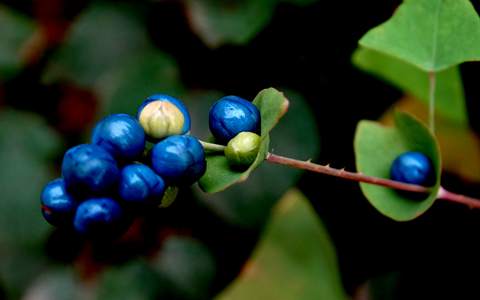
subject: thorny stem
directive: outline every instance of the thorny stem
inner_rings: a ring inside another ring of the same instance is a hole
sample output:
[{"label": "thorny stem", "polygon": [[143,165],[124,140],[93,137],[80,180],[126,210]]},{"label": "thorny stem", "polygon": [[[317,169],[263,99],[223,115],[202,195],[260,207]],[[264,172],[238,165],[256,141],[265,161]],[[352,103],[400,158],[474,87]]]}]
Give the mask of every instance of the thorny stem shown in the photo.
[{"label": "thorny stem", "polygon": [[359,173],[347,171],[343,169],[337,169],[333,168],[328,165],[321,165],[313,163],[309,161],[302,161],[269,153],[267,153],[266,161],[277,164],[285,165],[291,167],[315,172],[359,182],[368,183],[405,191],[423,193],[429,193],[429,188],[422,186],[400,182],[398,181],[370,176]]},{"label": "thorny stem", "polygon": [[434,72],[429,72],[429,127],[432,133],[436,132],[435,131],[435,99],[436,79],[436,73]]},{"label": "thorny stem", "polygon": [[[370,176],[359,173],[347,171],[343,169],[338,169],[332,168],[328,165],[325,166],[313,163],[309,161],[302,161],[269,153],[268,153],[265,160],[271,163],[284,165],[289,167],[311,171],[354,181],[368,183],[405,191],[423,193],[428,193],[430,189],[426,187],[418,185],[403,183],[398,181]],[[441,187],[440,188],[436,198],[439,199],[462,204],[469,206],[471,208],[480,208],[480,199],[478,199],[450,192]]]},{"label": "thorny stem", "polygon": [[[361,173],[347,171],[343,169],[337,169],[333,168],[328,165],[321,165],[313,163],[309,161],[303,161],[273,154],[269,152],[266,156],[265,160],[270,163],[284,165],[290,167],[342,178],[348,180],[360,182],[377,185],[399,190],[418,193],[428,193],[430,188],[418,185],[405,183],[389,179],[388,179],[365,175]],[[448,191],[441,186],[437,195],[437,199],[448,201],[465,205],[471,208],[480,208],[480,199],[473,198]],[[200,142],[207,152],[223,152],[226,146],[222,145],[201,141]]]}]

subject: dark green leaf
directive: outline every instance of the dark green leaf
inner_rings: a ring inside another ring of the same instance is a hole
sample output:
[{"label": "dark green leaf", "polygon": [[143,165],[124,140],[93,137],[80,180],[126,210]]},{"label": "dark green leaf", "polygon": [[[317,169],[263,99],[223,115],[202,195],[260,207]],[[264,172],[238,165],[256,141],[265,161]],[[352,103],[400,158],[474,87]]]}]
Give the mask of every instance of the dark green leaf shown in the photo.
[{"label": "dark green leaf", "polygon": [[47,126],[44,122],[34,115],[11,111],[5,111],[0,114],[0,162],[2,166],[0,170],[0,190],[2,194],[2,201],[0,201],[0,244],[8,248],[14,245],[36,244],[43,240],[50,227],[42,217],[40,209],[40,194],[44,184],[54,178],[46,159],[53,156],[59,149],[60,140],[54,131]]},{"label": "dark green leaf", "polygon": [[259,152],[255,161],[247,170],[242,172],[234,170],[230,167],[223,153],[219,154],[214,154],[207,156],[207,170],[203,177],[199,180],[199,184],[203,191],[210,193],[215,193],[224,190],[233,184],[245,181],[249,176],[264,160],[269,149],[269,134],[270,132],[286,112],[288,108],[288,101],[282,93],[272,88],[261,91],[256,97],[253,102],[259,109],[261,116],[261,138],[262,140]]},{"label": "dark green leaf", "polygon": [[49,270],[47,272],[41,273],[25,293],[24,297],[21,299],[37,299],[60,300],[64,300],[85,299],[87,294],[85,289],[80,284],[80,279],[75,276],[73,269],[67,268],[58,268]]},{"label": "dark green leaf", "polygon": [[60,140],[56,133],[35,115],[7,110],[0,113],[0,165],[0,189],[2,196],[0,203],[0,243],[2,262],[0,266],[0,280],[4,284],[7,294],[13,299],[18,298],[33,277],[38,274],[45,262],[41,249],[47,234],[51,227],[42,217],[40,207],[40,194],[44,184],[54,178],[47,160],[57,154],[60,147]]},{"label": "dark green leaf", "polygon": [[421,215],[432,205],[435,200],[440,186],[441,164],[439,150],[436,140],[425,126],[416,119],[405,113],[396,113],[395,118],[396,127],[390,128],[384,127],[375,122],[367,121],[361,121],[358,126],[355,138],[355,150],[357,171],[367,175],[385,178],[389,178],[391,164],[396,157],[406,151],[418,151],[424,153],[432,160],[436,174],[436,181],[430,193],[423,200],[413,199],[405,193],[400,193],[392,189],[379,186],[361,183],[362,192],[374,207],[386,216],[398,221],[406,221],[411,220]]},{"label": "dark green leaf", "polygon": [[144,99],[149,96],[156,93],[161,93],[170,94],[176,96],[182,92],[182,88],[179,80],[179,76],[176,65],[173,59],[167,55],[154,49],[151,49],[134,57],[129,58],[120,65],[110,70],[105,75],[96,87],[98,93],[104,106],[104,110],[108,113],[123,113],[136,114],[137,109]]},{"label": "dark green leaf", "polygon": [[141,54],[151,47],[147,33],[134,7],[124,4],[112,4],[93,2],[78,18],[72,26],[70,34],[63,45],[50,61],[44,79],[49,82],[57,80],[69,80],[81,86],[92,87],[111,69],[122,65],[128,60]]},{"label": "dark green leaf", "polygon": [[[202,203],[207,206],[228,221],[242,227],[257,228],[263,225],[268,218],[271,208],[290,187],[295,184],[302,171],[296,169],[263,163],[257,170],[250,175],[249,179],[241,184],[232,186],[220,193],[208,194],[198,191],[197,195]],[[287,98],[291,100],[288,112],[270,133],[271,138],[270,147],[276,153],[302,159],[314,158],[319,149],[319,135],[316,129],[315,119],[311,108],[299,94],[291,91],[286,91]],[[192,121],[192,127],[197,135],[208,136],[208,123],[203,120],[208,117],[208,111],[211,104],[224,95],[217,93],[210,93],[205,96],[195,95],[196,101],[189,101],[188,105],[193,116]]]},{"label": "dark green leaf", "polygon": [[[353,62],[361,69],[379,77],[394,85],[402,90],[415,96],[424,102],[428,104],[429,92],[429,84],[428,73],[414,66],[394,57],[372,50],[364,48],[358,48],[353,56]],[[465,104],[462,82],[458,67],[452,67],[437,74],[437,82],[435,106],[436,110],[443,116],[448,118],[456,123],[464,126],[468,126],[468,121]]]},{"label": "dark green leaf", "polygon": [[347,298],[342,286],[334,248],[326,230],[321,223],[305,197],[298,191],[292,189],[277,205],[260,242],[239,278],[218,297],[217,300],[269,299],[284,300],[298,300],[321,299],[338,300]]},{"label": "dark green leaf", "polygon": [[216,268],[216,264],[212,255],[206,247],[201,243],[191,238],[174,236],[166,240],[155,261],[153,262],[155,270],[167,281],[172,298],[177,299],[210,299],[209,295],[211,291],[211,285],[215,276]]},{"label": "dark green leaf", "polygon": [[358,43],[363,46],[389,55],[405,61],[425,71],[440,71],[466,61],[480,60],[480,19],[470,1],[466,0],[405,0],[390,20],[369,31]]},{"label": "dark green leaf", "polygon": [[271,19],[277,0],[250,0],[240,1],[230,0],[226,1],[212,0],[186,0],[187,10],[189,15],[192,28],[202,39],[209,47],[218,47],[224,44],[245,44],[255,36]]},{"label": "dark green leaf", "polygon": [[5,6],[0,5],[0,81],[8,79],[21,69],[23,65],[22,56],[23,51],[22,50],[28,40],[33,34],[35,30],[35,24],[30,20],[28,18],[17,13]]},{"label": "dark green leaf", "polygon": [[160,288],[165,288],[164,282],[162,282],[159,275],[145,262],[141,260],[134,260],[122,266],[117,267],[113,267],[105,271],[102,275],[99,282],[99,287],[97,291],[97,299],[106,300],[126,300],[149,299],[156,299]]}]

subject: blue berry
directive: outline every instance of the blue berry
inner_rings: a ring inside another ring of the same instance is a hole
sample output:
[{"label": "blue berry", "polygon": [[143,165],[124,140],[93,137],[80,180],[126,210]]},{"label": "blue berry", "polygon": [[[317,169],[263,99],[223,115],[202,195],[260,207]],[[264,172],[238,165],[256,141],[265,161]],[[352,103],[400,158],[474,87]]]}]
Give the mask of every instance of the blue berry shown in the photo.
[{"label": "blue berry", "polygon": [[161,139],[168,136],[175,135],[181,135],[186,134],[190,131],[191,121],[189,113],[185,105],[179,100],[171,96],[160,94],[156,94],[147,98],[140,106],[138,110],[137,117],[146,134],[151,138],[155,140]]},{"label": "blue berry", "polygon": [[126,160],[132,160],[138,157],[143,153],[145,146],[145,134],[143,128],[136,119],[129,115],[125,114],[114,114],[105,118],[98,123],[93,131],[92,140],[92,144],[95,144],[105,149],[117,159]]},{"label": "blue berry", "polygon": [[118,234],[125,228],[125,216],[122,207],[114,200],[110,198],[92,198],[83,202],[79,205],[75,214],[73,225],[77,232],[83,235],[106,237]]},{"label": "blue berry", "polygon": [[98,195],[103,194],[111,190],[117,182],[119,171],[116,160],[105,150],[99,146],[87,144],[83,144],[72,148],[67,151],[64,156],[62,166],[62,174],[67,188],[72,191],[82,195]]},{"label": "blue berry", "polygon": [[121,198],[125,201],[131,203],[140,203],[144,204],[155,203],[160,203],[162,197],[165,191],[166,186],[162,178],[159,176],[151,169],[147,166],[142,164],[132,164],[123,168],[121,172],[119,184],[119,193]]},{"label": "blue berry", "polygon": [[188,185],[195,182],[204,174],[206,167],[205,154],[202,146],[198,140],[192,136],[180,135],[169,137],[156,144],[151,151],[151,160],[152,166],[156,173],[166,180],[167,182],[182,185]]},{"label": "blue berry", "polygon": [[434,168],[432,163],[430,159],[425,155],[423,153],[410,151],[412,152],[406,152],[397,157],[392,164],[391,169],[391,179],[407,183],[427,186],[433,184],[435,178]]},{"label": "blue berry", "polygon": [[66,190],[64,180],[59,178],[48,183],[44,188],[41,194],[41,208],[44,218],[51,224],[55,226],[69,226],[71,223],[78,203]]},{"label": "blue berry", "polygon": [[257,107],[249,101],[236,96],[226,96],[214,103],[209,112],[209,127],[211,132],[217,141],[223,144],[225,144],[241,132],[248,131],[248,132],[259,133],[260,129],[260,113]]}]

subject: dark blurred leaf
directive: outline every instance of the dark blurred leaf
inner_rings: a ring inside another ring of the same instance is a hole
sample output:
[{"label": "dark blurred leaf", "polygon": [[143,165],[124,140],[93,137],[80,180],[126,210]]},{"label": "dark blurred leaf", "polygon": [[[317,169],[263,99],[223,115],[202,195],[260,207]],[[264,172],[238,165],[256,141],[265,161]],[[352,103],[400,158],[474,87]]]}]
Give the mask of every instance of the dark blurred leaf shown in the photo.
[{"label": "dark blurred leaf", "polygon": [[123,266],[110,268],[102,274],[97,292],[97,299],[106,300],[123,300],[156,299],[160,289],[165,287],[162,283],[159,276],[146,262],[139,260],[135,261],[132,261]]},{"label": "dark blurred leaf", "polygon": [[327,232],[319,220],[317,215],[303,195],[298,190],[291,190],[277,205],[265,231],[252,257],[238,279],[219,296],[217,300],[257,299],[294,300],[325,299],[334,300],[347,299],[341,283],[335,252]]},{"label": "dark blurred leaf", "polygon": [[0,266],[0,278],[4,283],[8,295],[14,297],[23,291],[33,276],[36,276],[44,261],[40,250],[47,233],[51,228],[43,218],[40,209],[40,194],[44,184],[53,178],[47,159],[56,154],[60,147],[60,141],[55,132],[36,116],[30,114],[12,111],[2,111],[0,115],[0,163],[2,167],[0,171],[0,190],[2,195],[0,203],[0,255],[2,259]]},{"label": "dark blurred leaf", "polygon": [[[358,48],[353,55],[353,62],[361,69],[379,77],[389,82],[402,90],[415,96],[424,102],[428,104],[429,92],[429,84],[428,73],[418,68],[399,59],[381,53],[376,51],[363,48]],[[453,67],[437,73],[437,83],[435,105],[436,110],[442,115],[463,126],[468,126],[468,119],[465,104],[462,81],[458,67]]]},{"label": "dark blurred leaf", "polygon": [[35,31],[35,25],[33,21],[1,4],[0,7],[0,81],[6,80],[15,75],[23,66],[22,55],[24,46]]},{"label": "dark blurred leaf", "polygon": [[6,299],[19,299],[25,292],[28,286],[30,286],[32,280],[42,272],[46,263],[45,257],[42,257],[41,249],[27,249],[26,247],[13,249],[5,249],[3,243],[0,247],[1,262],[0,265],[0,281],[2,284],[6,295]]},{"label": "dark blurred leaf", "polygon": [[423,153],[431,159],[435,168],[436,180],[430,194],[420,201],[408,198],[406,193],[400,193],[392,189],[364,183],[360,184],[362,191],[371,204],[384,215],[398,221],[406,221],[414,219],[424,213],[435,201],[440,184],[441,170],[441,159],[437,142],[430,132],[421,122],[406,113],[396,113],[395,118],[395,127],[383,127],[379,123],[370,121],[361,121],[358,126],[355,138],[355,146],[356,164],[358,172],[368,175],[383,178],[389,178],[391,165],[397,156],[407,151],[418,151]]},{"label": "dark blurred leaf", "polygon": [[47,126],[44,122],[34,115],[12,111],[5,111],[0,114],[0,160],[2,167],[0,171],[0,190],[2,194],[2,200],[0,204],[0,245],[10,248],[16,245],[29,245],[36,244],[43,239],[50,226],[43,220],[40,210],[40,193],[45,183],[53,178],[46,157],[52,157],[60,147],[60,140],[54,131]]},{"label": "dark blurred leaf", "polygon": [[44,76],[45,81],[50,82],[58,80],[69,80],[83,87],[91,87],[109,71],[123,65],[131,58],[141,54],[150,47],[147,33],[135,7],[121,3],[112,4],[93,2],[78,18],[72,26],[71,31],[64,44],[51,60]]},{"label": "dark blurred leaf", "polygon": [[167,55],[154,49],[151,49],[134,57],[128,59],[118,66],[110,70],[99,82],[97,86],[97,90],[104,106],[104,110],[108,113],[127,113],[135,115],[138,107],[145,98],[155,93],[163,93],[176,96],[182,92],[182,87],[179,80],[179,76],[176,65],[173,59]]},{"label": "dark blurred leaf", "polygon": [[[263,163],[257,170],[250,175],[249,179],[241,184],[232,186],[220,193],[212,194],[206,194],[197,190],[197,195],[204,204],[231,223],[244,227],[256,228],[264,223],[268,216],[271,208],[276,202],[297,180],[302,171]],[[288,112],[270,133],[270,150],[277,153],[303,159],[314,158],[319,149],[319,136],[317,131],[314,117],[310,107],[300,95],[290,91],[285,93],[290,102]],[[193,117],[192,122],[193,133],[201,137],[209,136],[207,119],[209,107],[224,94],[210,92],[204,95],[196,94],[190,97],[187,102]]]},{"label": "dark blurred leaf", "polygon": [[224,44],[242,44],[246,43],[256,35],[271,19],[277,0],[244,0],[246,1],[232,0],[223,1],[217,0],[186,0],[187,9],[189,20],[193,29],[209,47],[218,47]]},{"label": "dark blurred leaf", "polygon": [[364,47],[384,53],[407,62],[425,71],[440,71],[466,61],[480,60],[480,19],[469,0],[405,0],[388,21],[370,30],[358,43]]},{"label": "dark blurred leaf", "polygon": [[41,274],[28,289],[22,299],[27,300],[39,300],[43,299],[47,300],[66,300],[85,299],[87,293],[85,287],[80,285],[80,279],[76,277],[72,269],[68,268],[55,268]]},{"label": "dark blurred leaf", "polygon": [[210,299],[211,285],[215,276],[216,268],[216,263],[210,251],[201,243],[189,237],[184,237],[174,236],[167,239],[154,262],[154,268],[162,277],[166,279],[172,293],[171,297],[175,299]]},{"label": "dark blurred leaf", "polygon": [[255,98],[252,103],[259,109],[261,117],[261,144],[256,158],[252,165],[245,171],[237,171],[231,168],[223,153],[207,155],[207,169],[204,175],[199,181],[199,185],[203,191],[210,193],[215,193],[224,190],[234,184],[242,182],[248,179],[249,175],[263,162],[269,149],[269,134],[282,117],[288,111],[288,101],[282,93],[272,88],[261,91]]}]

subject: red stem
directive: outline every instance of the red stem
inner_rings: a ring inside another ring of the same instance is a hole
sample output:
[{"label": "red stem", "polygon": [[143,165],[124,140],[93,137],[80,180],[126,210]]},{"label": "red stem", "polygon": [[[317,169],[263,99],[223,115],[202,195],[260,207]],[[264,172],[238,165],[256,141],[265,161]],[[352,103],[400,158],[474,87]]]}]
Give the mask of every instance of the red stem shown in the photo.
[{"label": "red stem", "polygon": [[[354,181],[367,183],[405,191],[423,193],[428,193],[430,189],[423,186],[405,183],[393,180],[370,176],[359,173],[346,171],[343,169],[338,169],[332,168],[328,165],[325,166],[313,163],[309,161],[302,161],[282,156],[276,155],[268,152],[265,160],[271,163],[288,166],[294,168],[301,169]],[[439,199],[462,204],[469,206],[471,208],[480,208],[480,199],[477,199],[450,192],[441,187],[436,198]]]}]

